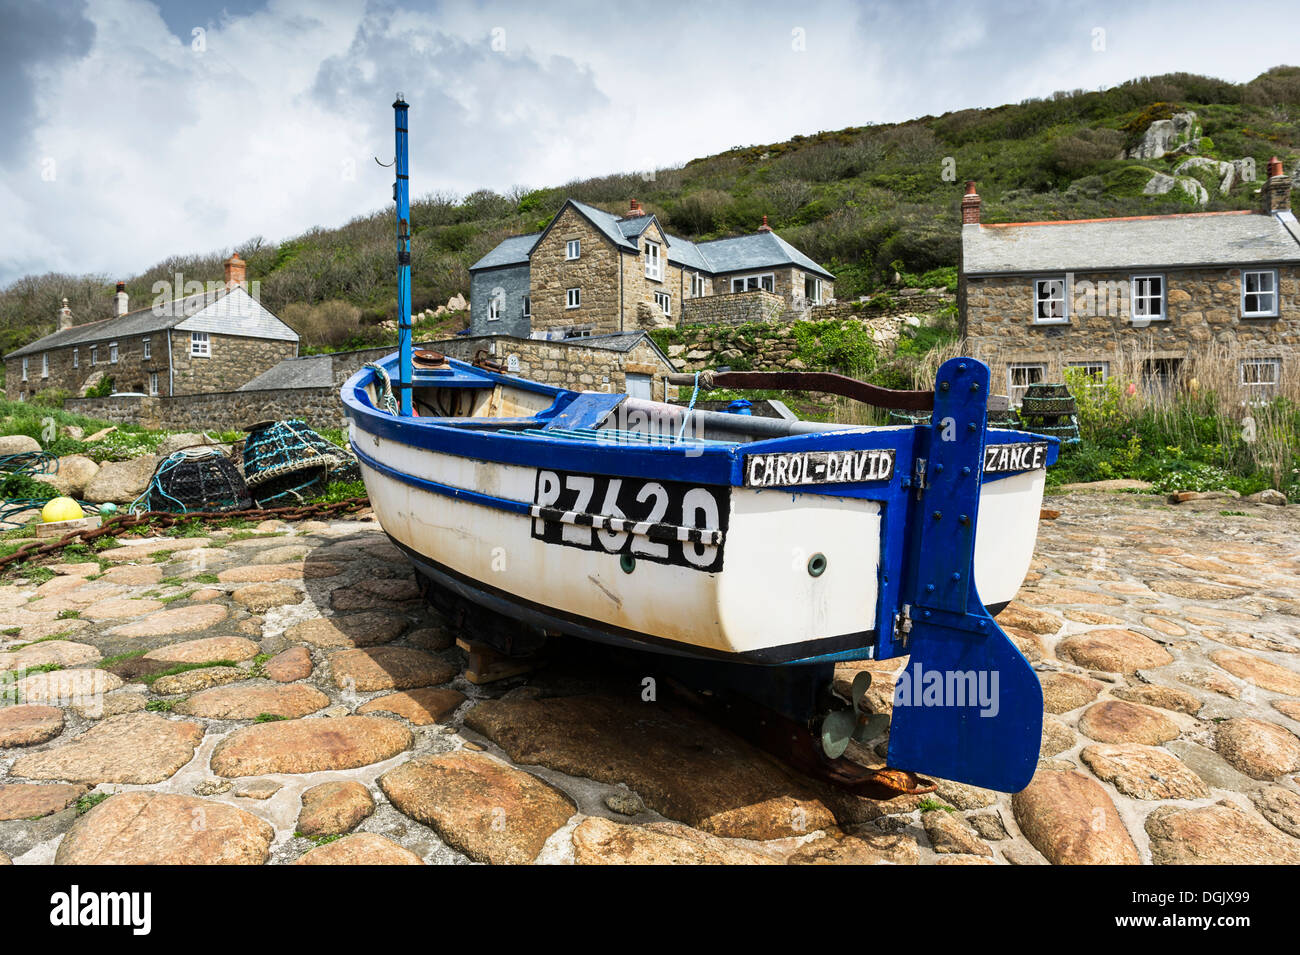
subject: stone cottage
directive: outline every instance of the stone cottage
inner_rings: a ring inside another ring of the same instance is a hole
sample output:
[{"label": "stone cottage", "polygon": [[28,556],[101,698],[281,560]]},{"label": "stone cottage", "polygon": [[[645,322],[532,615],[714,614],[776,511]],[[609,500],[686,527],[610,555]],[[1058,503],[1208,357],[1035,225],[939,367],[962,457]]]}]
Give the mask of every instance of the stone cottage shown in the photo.
[{"label": "stone cottage", "polygon": [[234,254],[225,264],[225,284],[188,296],[157,301],[143,309],[131,311],[123,283],[118,283],[115,317],[74,326],[66,300],[59,314],[57,331],[5,355],[6,395],[10,400],[24,400],[41,391],[55,389],[79,397],[106,378],[112,378],[115,392],[163,396],[232,391],[286,358],[297,355],[299,336],[248,292],[245,262]]},{"label": "stone cottage", "polygon": [[995,380],[1017,404],[1030,383],[1062,380],[1067,367],[1077,367],[1104,380],[1125,354],[1139,353],[1144,387],[1170,387],[1186,376],[1189,350],[1212,343],[1235,346],[1240,384],[1264,397],[1297,371],[1300,342],[1300,225],[1290,209],[1291,181],[1274,158],[1256,210],[1023,223],[982,223],[981,201],[971,181],[963,198],[959,301],[961,328],[971,354],[990,362]]},{"label": "stone cottage", "polygon": [[471,326],[472,334],[564,339],[672,325],[707,302],[716,307],[706,312],[708,320],[762,320],[833,301],[834,276],[774,233],[765,221],[755,234],[696,243],[670,234],[633,198],[628,213],[620,217],[570,198],[542,232],[508,238],[471,267]]}]

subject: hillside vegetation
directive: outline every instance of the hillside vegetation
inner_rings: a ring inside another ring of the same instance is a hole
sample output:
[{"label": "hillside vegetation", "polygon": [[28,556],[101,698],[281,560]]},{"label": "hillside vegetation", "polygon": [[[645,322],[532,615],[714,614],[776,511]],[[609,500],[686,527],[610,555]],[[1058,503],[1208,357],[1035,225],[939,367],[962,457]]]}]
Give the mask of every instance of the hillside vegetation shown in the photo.
[{"label": "hillside vegetation", "polygon": [[[1101,92],[1074,91],[994,108],[965,110],[899,124],[852,127],[765,145],[742,146],[652,174],[619,174],[501,195],[485,190],[464,197],[433,193],[413,202],[413,305],[416,311],[444,303],[456,293],[468,294],[468,266],[505,236],[540,229],[568,196],[620,213],[633,195],[675,232],[698,240],[754,231],[765,213],[775,229],[837,275],[836,295],[843,300],[874,291],[900,271],[918,274],[957,263],[957,205],[965,179],[978,180],[986,222],[1178,212],[1193,209],[1191,197],[1179,188],[1163,196],[1143,196],[1141,187],[1154,172],[1169,172],[1185,155],[1145,161],[1119,158],[1154,121],[1188,109],[1196,111],[1204,135],[1198,154],[1228,160],[1253,157],[1262,176],[1268,157],[1278,154],[1292,170],[1300,149],[1300,67],[1277,67],[1242,85],[1184,73],[1138,79]],[[307,349],[338,349],[392,341],[395,333],[379,324],[396,317],[392,206],[334,228],[317,227],[276,244],[258,236],[233,247],[249,263],[249,278],[260,281],[264,303],[301,332]],[[0,292],[0,349],[7,351],[52,330],[60,298],[68,297],[77,322],[107,317],[116,275],[48,275],[24,277]],[[229,248],[207,254],[170,257],[126,281],[133,303],[149,302],[153,283],[182,272],[186,280],[218,281]],[[1240,183],[1224,196],[1208,178],[1209,210],[1252,206],[1258,183]]]}]

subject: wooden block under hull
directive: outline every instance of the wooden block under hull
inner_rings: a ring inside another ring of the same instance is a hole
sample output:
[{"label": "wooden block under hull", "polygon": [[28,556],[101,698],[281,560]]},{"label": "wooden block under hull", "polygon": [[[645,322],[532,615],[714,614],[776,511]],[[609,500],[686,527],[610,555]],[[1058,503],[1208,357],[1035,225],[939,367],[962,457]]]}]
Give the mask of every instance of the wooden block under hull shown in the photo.
[{"label": "wooden block under hull", "polygon": [[457,638],[456,645],[467,654],[468,660],[466,671],[466,678],[476,685],[482,685],[533,672],[543,662],[535,658],[513,658],[500,653],[487,645]]}]

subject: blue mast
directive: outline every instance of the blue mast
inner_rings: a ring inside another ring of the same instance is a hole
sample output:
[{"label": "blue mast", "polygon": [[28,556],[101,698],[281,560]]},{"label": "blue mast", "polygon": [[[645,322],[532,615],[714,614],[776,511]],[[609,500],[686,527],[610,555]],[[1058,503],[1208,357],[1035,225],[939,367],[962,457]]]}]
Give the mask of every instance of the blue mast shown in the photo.
[{"label": "blue mast", "polygon": [[409,184],[408,165],[408,105],[404,100],[402,93],[398,92],[394,101],[396,148],[396,179],[394,187],[397,221],[398,290],[399,306],[399,412],[401,416],[412,416],[412,349]]}]

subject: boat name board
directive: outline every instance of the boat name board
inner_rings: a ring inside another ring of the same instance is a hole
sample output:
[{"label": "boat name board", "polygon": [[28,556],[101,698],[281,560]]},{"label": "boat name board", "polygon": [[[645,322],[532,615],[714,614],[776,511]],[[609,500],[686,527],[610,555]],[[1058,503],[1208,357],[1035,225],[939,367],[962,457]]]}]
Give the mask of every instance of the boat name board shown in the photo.
[{"label": "boat name board", "polygon": [[765,487],[816,484],[880,482],[888,481],[893,477],[896,453],[894,449],[868,449],[843,451],[817,451],[746,455],[744,469],[744,485],[750,487]]},{"label": "boat name board", "polygon": [[533,520],[532,536],[548,543],[634,557],[709,572],[721,571],[726,527],[729,514],[729,489],[725,487],[616,477],[538,469],[531,515]]},{"label": "boat name board", "polygon": [[991,445],[985,446],[984,473],[1003,473],[1033,470],[1046,467],[1047,442],[1011,444]]}]

